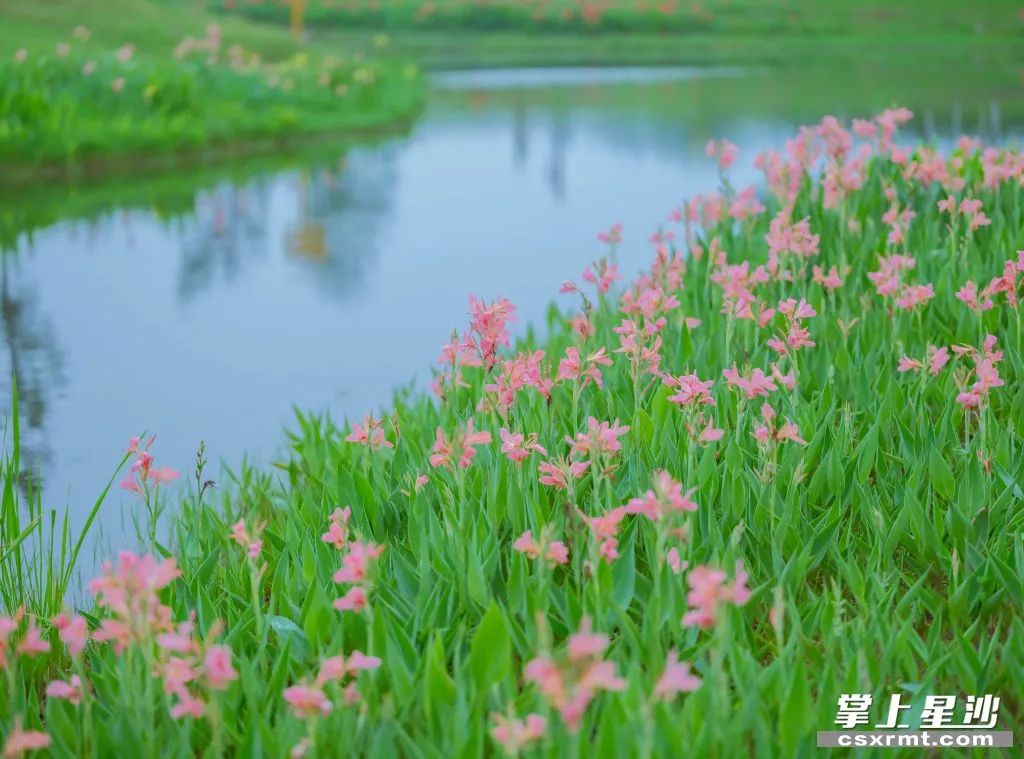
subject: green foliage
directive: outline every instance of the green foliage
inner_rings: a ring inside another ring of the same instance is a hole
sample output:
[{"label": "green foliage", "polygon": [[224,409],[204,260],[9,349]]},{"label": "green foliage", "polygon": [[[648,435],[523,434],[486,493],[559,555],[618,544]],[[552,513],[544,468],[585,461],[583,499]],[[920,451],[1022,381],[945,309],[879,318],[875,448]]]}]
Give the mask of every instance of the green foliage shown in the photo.
[{"label": "green foliage", "polygon": [[416,69],[397,63],[333,59],[313,62],[305,54],[272,66],[262,64],[251,54],[237,53],[232,66],[210,63],[205,56],[157,61],[144,57],[123,62],[109,52],[89,60],[30,54],[24,62],[7,62],[0,66],[0,157],[13,168],[41,163],[84,162],[135,155],[145,158],[154,153],[187,153],[222,145],[340,130],[364,130],[408,117],[418,109],[424,91]]},{"label": "green foliage", "polygon": [[[856,5],[816,0],[701,0],[696,2],[615,0],[390,0],[307,0],[304,16],[307,24],[319,28],[367,27],[381,29],[454,30],[476,32],[512,29],[546,33],[566,32],[599,34],[640,33],[798,34],[861,33],[872,30],[956,32],[974,34],[981,30],[999,34],[1018,22],[1013,8],[998,0],[980,0],[969,7],[951,0],[908,2],[895,6],[874,0]],[[208,7],[262,21],[290,22],[291,0],[209,0]]]}]

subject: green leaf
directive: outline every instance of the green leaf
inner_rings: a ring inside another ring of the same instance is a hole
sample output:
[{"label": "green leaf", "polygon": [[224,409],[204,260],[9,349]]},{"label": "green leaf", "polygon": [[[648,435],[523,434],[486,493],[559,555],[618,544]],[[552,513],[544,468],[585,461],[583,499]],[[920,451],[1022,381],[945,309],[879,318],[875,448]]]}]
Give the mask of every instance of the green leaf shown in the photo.
[{"label": "green leaf", "polygon": [[484,690],[507,674],[510,666],[510,639],[507,625],[504,615],[496,603],[492,600],[471,641],[468,663],[470,671],[478,688]]},{"label": "green leaf", "polygon": [[807,722],[807,716],[811,710],[809,688],[802,659],[798,659],[793,671],[787,695],[780,708],[780,738],[785,754],[789,756],[793,756],[800,739],[810,728]]},{"label": "green leaf", "polygon": [[954,493],[955,483],[952,471],[943,457],[936,448],[933,447],[930,454],[928,466],[930,480],[933,487],[941,496],[947,500],[952,500]]},{"label": "green leaf", "polygon": [[266,618],[268,624],[282,642],[288,641],[290,651],[294,659],[299,662],[304,662],[310,654],[310,643],[305,633],[294,621],[281,616],[271,615]]}]

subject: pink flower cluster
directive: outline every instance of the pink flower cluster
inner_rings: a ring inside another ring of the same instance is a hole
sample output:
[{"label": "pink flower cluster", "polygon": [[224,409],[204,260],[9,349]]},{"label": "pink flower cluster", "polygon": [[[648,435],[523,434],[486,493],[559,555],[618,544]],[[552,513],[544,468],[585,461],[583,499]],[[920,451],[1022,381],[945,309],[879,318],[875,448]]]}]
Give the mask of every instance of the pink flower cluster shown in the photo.
[{"label": "pink flower cluster", "polygon": [[928,345],[924,362],[905,355],[900,358],[898,364],[898,371],[902,373],[913,371],[919,371],[925,369],[933,376],[937,376],[950,359],[949,350],[945,347],[936,348],[936,346]]},{"label": "pink flower cluster", "polygon": [[561,541],[550,539],[549,531],[545,528],[541,533],[540,541],[534,539],[532,531],[526,531],[513,543],[513,548],[533,560],[543,557],[551,567],[567,564],[569,560],[569,548]]},{"label": "pink flower cluster", "polygon": [[451,469],[455,467],[455,453],[459,451],[458,468],[465,469],[470,467],[476,454],[476,446],[488,444],[492,441],[490,432],[474,430],[474,420],[470,418],[464,431],[457,433],[450,441],[446,439],[441,428],[437,427],[435,441],[429,461],[432,467],[446,467]]},{"label": "pink flower cluster", "polygon": [[600,691],[621,691],[626,688],[627,682],[617,675],[615,664],[601,658],[610,641],[607,635],[592,632],[589,618],[584,617],[579,630],[569,638],[566,656],[558,661],[544,654],[527,663],[524,672],[524,679],[535,684],[543,697],[557,711],[568,729],[572,732],[578,731],[588,707]]},{"label": "pink flower cluster", "polygon": [[[316,678],[311,682],[304,682],[291,686],[284,690],[283,697],[295,718],[303,720],[309,720],[325,716],[333,710],[334,704],[328,696],[327,689],[330,683],[344,684],[342,695],[343,702],[349,705],[358,703],[361,697],[355,679],[360,672],[373,670],[379,668],[383,662],[378,657],[366,655],[355,649],[348,657],[337,655],[323,660]],[[293,756],[301,756],[305,751],[293,752]]]},{"label": "pink flower cluster", "polygon": [[912,257],[897,255],[879,258],[879,270],[866,274],[874,285],[878,294],[884,297],[892,297],[896,306],[903,310],[911,310],[930,301],[935,295],[934,287],[930,284],[920,285],[907,284],[903,280],[903,272],[909,271],[915,268],[916,260]]},{"label": "pink flower cluster", "polygon": [[522,433],[514,433],[502,427],[498,433],[502,442],[501,450],[510,460],[518,466],[534,451],[542,455],[547,455],[546,449],[538,443],[538,437],[536,433],[530,433],[528,436]]},{"label": "pink flower cluster", "polygon": [[353,541],[346,546],[347,551],[341,560],[341,568],[334,575],[334,582],[351,586],[342,597],[335,600],[334,605],[340,612],[360,612],[366,608],[373,583],[372,572],[374,563],[384,551],[384,546]]},{"label": "pink flower cluster", "polygon": [[354,424],[351,433],[344,439],[348,442],[356,443],[364,446],[371,450],[378,450],[382,448],[393,448],[393,444],[387,438],[383,428],[383,422],[374,418],[372,414],[363,418],[361,423]]},{"label": "pink flower cluster", "polygon": [[687,574],[687,582],[690,588],[686,600],[689,608],[680,623],[684,626],[695,626],[705,629],[710,629],[716,624],[726,604],[743,605],[750,598],[750,591],[746,584],[749,577],[741,563],[737,563],[732,583],[726,583],[726,572],[698,565]]},{"label": "pink flower cluster", "polygon": [[816,311],[802,298],[797,303],[794,299],[790,298],[778,302],[778,312],[786,317],[787,329],[782,333],[768,340],[767,346],[776,352],[781,356],[790,356],[801,348],[815,346],[815,342],[809,339],[810,333],[803,325],[803,320],[811,318],[817,315]]},{"label": "pink flower cluster", "polygon": [[179,476],[178,472],[168,467],[158,468],[153,466],[153,456],[149,450],[155,440],[155,434],[140,448],[140,438],[132,437],[129,442],[129,451],[134,457],[128,476],[120,482],[120,488],[133,492],[140,493],[147,492],[152,488],[172,481]]},{"label": "pink flower cluster", "polygon": [[631,499],[625,506],[626,513],[643,515],[652,521],[658,522],[675,513],[691,511],[697,511],[698,505],[689,498],[697,490],[693,487],[684,493],[681,484],[673,479],[667,471],[659,471],[654,474],[653,481],[653,488],[646,491],[643,496]]},{"label": "pink flower cluster", "polygon": [[267,524],[265,520],[255,525],[250,533],[243,518],[232,525],[231,530],[228,536],[230,539],[245,549],[247,556],[251,559],[255,559],[259,557],[263,547],[263,542],[261,536]]},{"label": "pink flower cluster", "polygon": [[763,423],[755,427],[753,434],[757,441],[762,444],[770,444],[791,441],[805,446],[806,441],[800,437],[797,425],[788,418],[782,423],[776,423],[777,413],[768,403],[763,403],[761,409]]},{"label": "pink flower cluster", "polygon": [[968,377],[965,387],[958,395],[956,400],[966,409],[981,409],[988,397],[990,390],[1005,384],[999,373],[998,364],[1003,359],[1003,352],[997,349],[997,337],[988,334],[980,351],[970,346],[953,345],[951,350],[959,356],[967,356],[972,359],[974,366]]},{"label": "pink flower cluster", "polygon": [[585,387],[588,383],[593,382],[599,389],[603,388],[603,380],[599,366],[612,366],[612,359],[606,355],[606,349],[602,347],[583,358],[576,347],[568,347],[564,358],[560,359],[556,380],[560,382],[567,380],[582,380],[581,387]]},{"label": "pink flower cluster", "polygon": [[717,140],[713,139],[708,141],[705,148],[705,154],[715,160],[720,170],[725,171],[729,169],[735,162],[739,154],[739,150],[737,146],[725,138]]}]

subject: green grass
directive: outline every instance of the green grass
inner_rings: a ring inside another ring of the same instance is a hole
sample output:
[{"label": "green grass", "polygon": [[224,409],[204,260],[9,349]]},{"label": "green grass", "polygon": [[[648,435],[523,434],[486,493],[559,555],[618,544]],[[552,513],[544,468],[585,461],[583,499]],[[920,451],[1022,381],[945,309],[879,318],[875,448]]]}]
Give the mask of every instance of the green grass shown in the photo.
[{"label": "green grass", "polygon": [[[1020,34],[1019,6],[1005,0],[978,0],[969,5],[951,0],[898,0],[894,3],[871,0],[854,4],[835,0],[701,0],[696,2],[627,0],[586,1],[576,0],[404,0],[307,0],[304,18],[311,27],[342,27],[363,26],[401,29],[486,31],[511,29],[538,32],[614,33],[631,32],[658,33],[689,33],[707,31],[723,34],[826,34],[836,36],[875,33],[994,35]],[[286,23],[290,20],[291,0],[209,0],[207,6],[256,18]]]},{"label": "green grass", "polygon": [[[387,32],[391,49],[433,68],[492,66],[708,64],[774,64],[840,61],[862,64],[880,59],[922,67],[926,60],[938,58],[969,63],[976,59],[1021,61],[1024,24],[1014,3],[996,0],[966,4],[951,0],[853,3],[815,0],[715,0],[711,2],[676,3],[668,14],[658,11],[662,3],[615,0],[602,4],[607,10],[597,25],[586,22],[578,12],[567,20],[563,11],[582,6],[577,0],[475,2],[471,0],[439,0],[436,12],[424,18],[420,13],[421,0],[331,2],[309,1],[306,21],[312,40],[340,42],[350,49],[368,49],[377,32]],[[208,7],[225,9],[225,18],[249,17],[283,25],[288,21],[287,2],[214,1]]]},{"label": "green grass", "polygon": [[[811,756],[815,731],[833,728],[839,693],[871,693],[877,723],[890,694],[900,693],[914,723],[928,694],[1001,695],[999,728],[1020,731],[1022,724],[1024,461],[1024,335],[1019,310],[995,293],[993,309],[974,313],[955,294],[971,279],[984,288],[1024,246],[1020,182],[985,183],[994,159],[960,153],[944,169],[965,182],[957,198],[978,198],[991,223],[973,231],[938,210],[942,187],[912,179],[885,154],[867,161],[861,186],[827,207],[821,185],[797,171],[796,194],[762,198],[768,210],[740,223],[711,221],[701,230],[676,226],[669,253],[693,232],[703,253],[656,266],[636,287],[657,286],[679,302],[655,302],[647,321],[660,317],[660,370],[712,381],[712,405],[677,405],[672,389],[619,349],[624,287],[566,299],[487,368],[465,366],[462,387],[444,381],[444,401],[406,391],[388,408],[382,434],[394,447],[373,450],[345,439],[351,427],[302,413],[283,460],[270,471],[246,469],[204,492],[202,470],[189,478],[169,543],[149,550],[175,559],[182,575],[136,596],[182,622],[196,615],[186,648],[174,655],[153,639],[167,625],[101,605],[82,605],[91,628],[110,618],[132,622],[132,638],[123,654],[98,641],[70,658],[42,617],[38,623],[53,645],[46,654],[13,656],[0,705],[0,725],[46,726],[55,756],[107,756],[131,749],[138,756],[282,756],[305,737],[318,755],[469,757],[500,752],[489,734],[496,714],[546,714],[549,728],[527,754],[543,756]],[[820,238],[820,252],[807,258],[786,253],[751,290],[759,310],[804,297],[817,313],[802,320],[815,344],[779,357],[767,340],[794,330],[781,312],[764,324],[723,315],[723,279],[740,275],[725,265],[770,266],[766,236],[783,203]],[[537,655],[563,661],[568,639],[586,616],[610,641],[603,656],[624,680],[623,689],[598,693],[574,732],[524,672]],[[662,522],[627,514],[616,531],[618,558],[605,562],[586,519],[608,514],[649,490],[659,469],[693,490],[696,511],[672,512]],[[553,380],[559,359],[574,345],[585,355],[605,346],[614,363],[600,367],[604,389],[567,378],[549,389],[522,386],[500,407],[487,385],[509,383],[508,366],[542,349],[541,377]],[[707,629],[681,624],[697,566],[720,568],[732,579],[740,561],[749,573],[750,599],[724,603]],[[331,714],[298,719],[284,703],[285,689],[317,678],[323,660],[357,650],[382,659],[380,668],[323,684]],[[909,311],[877,292],[869,276],[895,253],[916,258],[899,287],[932,284],[935,298]],[[332,604],[354,586],[332,580],[342,562],[358,555],[357,540],[386,547],[360,584],[370,599],[364,611],[338,611]],[[491,434],[467,468],[430,465],[437,429],[449,441],[470,423]],[[619,452],[571,453],[566,438],[585,430],[587,417],[628,425]],[[703,680],[697,690],[662,702],[651,696],[672,648]],[[202,718],[172,719],[171,656],[199,666],[186,694],[206,702]],[[976,382],[986,334],[998,338],[1000,384],[990,383],[979,410],[965,410],[957,395]],[[796,379],[750,401],[727,384],[722,370],[773,370]],[[567,544],[569,563],[552,569],[512,548],[527,530]],[[590,466],[566,491],[539,484],[539,463],[571,455]],[[499,449],[499,429],[535,434],[547,451],[514,465]],[[971,346],[936,373],[897,370],[901,357],[924,358],[930,346]],[[90,686],[80,707],[41,694],[44,683],[75,671]],[[757,442],[764,400],[806,441]],[[222,684],[198,663],[213,643],[229,645],[237,679]],[[350,534],[341,551],[321,539],[337,506],[351,505]],[[883,218],[893,205],[916,212],[900,243]],[[263,542],[251,556],[228,536],[237,521]],[[829,292],[812,277],[812,265],[839,271],[843,285]],[[584,340],[570,325],[579,303],[596,332]],[[725,432],[717,443],[693,440],[709,421]],[[341,686],[356,681],[361,696],[347,704]],[[676,574],[669,559],[673,549],[689,566]],[[939,168],[925,148],[914,159]]]},{"label": "green grass", "polygon": [[[2,18],[18,31],[16,52],[7,51],[0,68],[0,157],[5,161],[7,182],[65,171],[140,171],[173,156],[175,163],[196,163],[228,154],[261,149],[318,134],[368,134],[413,118],[423,103],[424,86],[418,72],[410,63],[325,52],[324,48],[294,46],[286,32],[233,20],[222,27],[193,25],[211,18],[200,13],[195,20],[184,9],[150,2],[111,8],[104,12],[121,11],[135,26],[114,23],[95,7],[88,13],[76,3],[59,3],[64,14],[58,23],[50,8],[4,11]],[[202,48],[174,54],[175,47],[186,35],[201,40]],[[87,36],[72,33],[79,23],[87,28]],[[117,54],[131,44],[130,59]],[[291,53],[277,61],[264,57]]]}]

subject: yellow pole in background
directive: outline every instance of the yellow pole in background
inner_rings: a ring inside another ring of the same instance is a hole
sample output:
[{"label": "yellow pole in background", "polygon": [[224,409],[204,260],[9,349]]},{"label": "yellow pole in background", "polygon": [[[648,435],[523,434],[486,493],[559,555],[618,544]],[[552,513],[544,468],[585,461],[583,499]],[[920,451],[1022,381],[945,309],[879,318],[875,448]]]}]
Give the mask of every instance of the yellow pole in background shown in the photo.
[{"label": "yellow pole in background", "polygon": [[301,42],[303,35],[303,18],[305,6],[305,0],[291,0],[291,27],[294,39]]}]

